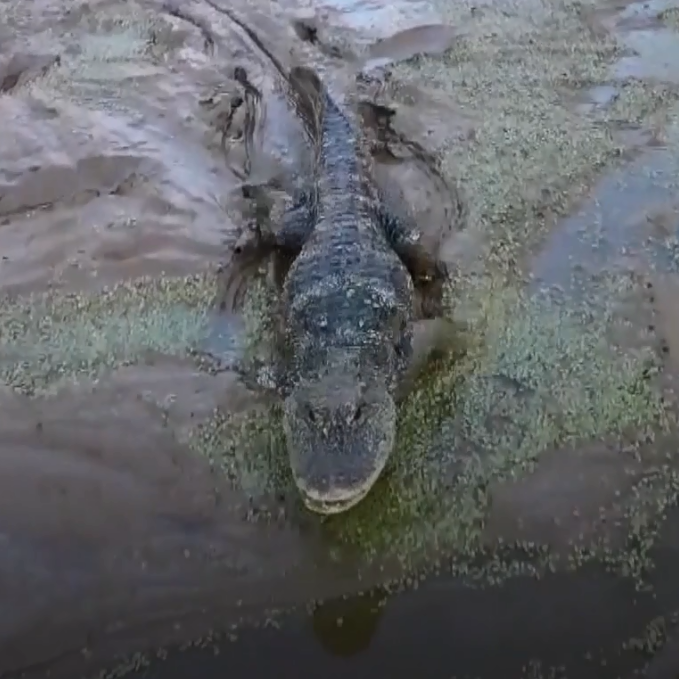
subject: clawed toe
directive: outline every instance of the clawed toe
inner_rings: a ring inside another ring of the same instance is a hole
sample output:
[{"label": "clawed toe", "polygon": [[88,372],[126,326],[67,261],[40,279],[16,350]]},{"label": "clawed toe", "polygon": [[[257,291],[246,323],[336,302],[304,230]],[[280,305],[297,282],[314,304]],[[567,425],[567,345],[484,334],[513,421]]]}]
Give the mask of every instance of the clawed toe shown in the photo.
[{"label": "clawed toe", "polygon": [[258,225],[254,225],[243,230],[233,246],[233,250],[236,255],[241,255],[256,251],[262,243],[262,234]]},{"label": "clawed toe", "polygon": [[431,319],[443,315],[444,305],[444,288],[445,284],[448,279],[448,269],[445,263],[439,261],[435,263],[430,271],[418,277],[416,281],[416,286],[421,294],[422,304],[422,311],[423,317]]}]

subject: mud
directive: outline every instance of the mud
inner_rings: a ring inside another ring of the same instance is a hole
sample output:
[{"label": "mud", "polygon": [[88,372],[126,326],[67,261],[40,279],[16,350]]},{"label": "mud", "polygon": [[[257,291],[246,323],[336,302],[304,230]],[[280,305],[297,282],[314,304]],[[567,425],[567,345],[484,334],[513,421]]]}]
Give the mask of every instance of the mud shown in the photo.
[{"label": "mud", "polygon": [[[160,3],[107,1],[69,4],[43,0],[0,7],[0,110],[6,129],[0,141],[0,363],[2,412],[0,672],[27,676],[124,675],[138,671],[160,677],[193,671],[241,676],[259,671],[297,676],[301,663],[318,675],[405,676],[619,677],[649,664],[649,677],[676,675],[676,381],[679,323],[676,301],[677,143],[676,8],[669,3],[531,2],[247,4],[232,5],[287,65],[302,60],[316,65],[376,147],[377,179],[396,203],[413,214],[453,266],[448,312],[461,326],[459,352],[424,373],[402,408],[398,449],[382,482],[355,511],[324,522],[299,507],[281,448],[278,407],[246,390],[228,367],[233,360],[266,352],[272,294],[265,281],[246,281],[246,313],[235,315],[221,283],[230,270],[229,249],[254,208],[242,196],[243,181],[262,187],[276,210],[309,161],[303,135],[271,62],[213,5],[196,1],[174,17]],[[245,95],[233,67],[244,66],[258,93],[256,110],[233,104]]]}]

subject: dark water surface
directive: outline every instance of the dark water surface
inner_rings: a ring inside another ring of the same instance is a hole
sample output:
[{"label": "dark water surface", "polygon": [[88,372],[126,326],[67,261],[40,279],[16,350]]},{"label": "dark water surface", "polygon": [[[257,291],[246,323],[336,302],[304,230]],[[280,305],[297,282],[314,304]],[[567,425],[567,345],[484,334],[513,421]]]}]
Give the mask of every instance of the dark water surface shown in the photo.
[{"label": "dark water surface", "polygon": [[[499,589],[482,591],[462,588],[444,580],[423,585],[418,591],[393,598],[381,609],[373,599],[373,607],[360,600],[331,603],[319,608],[311,618],[291,618],[278,630],[241,631],[237,641],[218,645],[219,655],[214,657],[214,649],[183,651],[145,669],[144,676],[173,679],[197,672],[203,677],[216,677],[226,674],[239,679],[256,675],[291,677],[310,676],[366,678],[382,674],[400,678],[419,676],[444,679],[452,677],[521,677],[525,667],[540,663],[543,676],[550,676],[550,668],[564,668],[556,675],[589,679],[625,676],[644,661],[637,652],[623,652],[622,645],[639,634],[652,619],[663,613],[667,603],[679,604],[679,583],[660,601],[651,595],[639,595],[631,583],[586,570],[577,576],[552,575],[541,582],[517,579]],[[679,565],[676,559],[668,569]]]},{"label": "dark water surface", "polygon": [[[662,622],[654,639],[653,623],[679,608],[679,550],[667,542],[656,555],[656,569],[649,582],[653,590],[639,591],[632,581],[607,574],[598,566],[582,567],[577,574],[551,574],[539,580],[518,577],[497,588],[475,589],[444,578],[435,578],[410,591],[390,597],[381,589],[362,596],[328,602],[309,615],[292,614],[274,624],[229,632],[228,638],[201,641],[202,648],[168,649],[165,658],[143,663],[138,676],[161,679],[177,679],[191,675],[209,679],[226,676],[238,679],[255,676],[301,677],[308,676],[369,678],[381,674],[399,678],[418,676],[444,679],[454,677],[570,677],[580,679],[630,677],[646,663],[656,642],[664,639]],[[674,534],[679,535],[676,512],[670,523]],[[676,673],[651,676],[674,677]]]}]

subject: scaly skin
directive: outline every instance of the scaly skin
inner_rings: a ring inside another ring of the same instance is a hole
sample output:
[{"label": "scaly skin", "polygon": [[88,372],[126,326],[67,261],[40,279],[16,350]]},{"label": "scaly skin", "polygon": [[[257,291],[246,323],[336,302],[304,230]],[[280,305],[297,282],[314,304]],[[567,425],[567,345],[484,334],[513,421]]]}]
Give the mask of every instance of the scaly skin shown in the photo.
[{"label": "scaly skin", "polygon": [[[307,122],[318,143],[317,173],[313,189],[300,196],[277,233],[260,233],[252,249],[258,256],[278,251],[293,260],[282,283],[280,348],[282,357],[280,389],[284,398],[284,429],[294,479],[307,507],[318,513],[333,514],[345,511],[365,497],[384,469],[396,439],[396,390],[411,361],[416,282],[422,279],[440,281],[446,270],[419,248],[419,233],[388,215],[370,178],[367,155],[361,149],[353,127],[312,71],[296,67],[289,76],[302,100],[307,97]],[[320,111],[313,126],[308,109]]]},{"label": "scaly skin", "polygon": [[394,444],[396,423],[395,390],[410,361],[414,286],[409,272],[389,244],[384,222],[379,216],[373,197],[367,196],[353,128],[327,96],[322,126],[320,168],[317,211],[312,230],[284,280],[283,301],[289,394],[285,397],[284,424],[292,471],[298,487],[309,509],[328,514],[347,510],[365,496],[382,472]]},{"label": "scaly skin", "polygon": [[[280,359],[277,390],[284,397],[284,425],[292,472],[304,501],[311,510],[325,514],[341,513],[358,503],[367,494],[384,469],[395,441],[397,388],[413,360],[414,289],[424,294],[426,316],[439,314],[445,267],[421,246],[418,228],[389,214],[371,177],[370,154],[361,148],[355,130],[312,70],[298,67],[289,73],[254,31],[230,9],[205,0],[214,9],[230,17],[270,59],[289,86],[316,152],[316,170],[312,189],[299,193],[276,233],[257,231],[255,240],[235,248],[242,264],[256,263],[265,256],[276,254],[279,266],[284,260],[293,264],[283,273],[279,339]],[[205,24],[167,3],[164,9],[199,26],[211,45],[215,41]],[[254,90],[241,66],[233,74],[249,93]]]}]

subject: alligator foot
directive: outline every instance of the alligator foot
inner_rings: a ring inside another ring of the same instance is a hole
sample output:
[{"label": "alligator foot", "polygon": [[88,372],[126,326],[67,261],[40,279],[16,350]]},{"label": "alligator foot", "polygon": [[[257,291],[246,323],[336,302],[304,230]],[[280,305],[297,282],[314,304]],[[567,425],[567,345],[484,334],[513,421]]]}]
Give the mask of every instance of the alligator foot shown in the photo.
[{"label": "alligator foot", "polygon": [[233,247],[234,255],[241,261],[265,258],[274,252],[277,246],[276,238],[274,233],[270,231],[263,231],[259,224],[250,224],[241,232]]},{"label": "alligator foot", "polygon": [[391,246],[408,270],[418,291],[422,298],[422,314],[424,318],[432,319],[443,315],[444,309],[443,300],[444,286],[448,276],[448,266],[434,254],[424,245],[421,231],[410,220],[396,218],[383,207],[381,217],[386,234]]},{"label": "alligator foot", "polygon": [[447,318],[439,317],[432,319],[427,319],[415,322],[413,330],[413,357],[405,375],[399,387],[398,398],[403,399],[412,389],[414,385],[426,370],[437,360],[453,354],[464,354],[466,350],[465,330],[459,323]]},{"label": "alligator foot", "polygon": [[262,230],[258,225],[249,224],[241,233],[231,249],[232,255],[229,261],[220,267],[220,310],[226,312],[237,312],[242,309],[247,287],[250,280],[263,278],[262,269],[267,259],[275,250],[276,244],[274,235],[267,231]]},{"label": "alligator foot", "polygon": [[445,312],[444,303],[444,292],[445,284],[448,279],[448,269],[445,263],[432,257],[424,248],[414,248],[401,257],[410,269],[415,285],[421,296],[422,304],[422,317],[428,319],[436,319],[443,316]]},{"label": "alligator foot", "polygon": [[199,369],[210,374],[214,375],[234,370],[235,366],[234,363],[223,360],[221,357],[217,356],[210,351],[197,348],[193,348],[188,352],[189,356],[194,360]]},{"label": "alligator foot", "polygon": [[209,351],[196,349],[189,352],[199,369],[212,375],[217,375],[223,373],[232,373],[244,388],[266,403],[274,403],[280,395],[276,372],[271,366],[261,359],[251,359],[246,363],[239,361],[225,361]]},{"label": "alligator foot", "polygon": [[260,359],[253,359],[246,365],[240,364],[236,366],[234,371],[243,385],[250,390],[261,395],[269,397],[273,397],[278,395],[279,389],[276,378],[275,371],[272,366]]},{"label": "alligator foot", "polygon": [[[269,219],[270,206],[264,204],[261,187],[247,187],[244,196],[253,200],[262,207],[257,211],[255,220],[239,237],[233,247],[233,262],[236,267],[247,270],[259,269],[264,260],[274,257],[274,266],[278,268],[278,274],[275,276],[279,286],[282,282],[282,277],[292,261],[298,256],[312,231],[315,220],[315,197],[311,191],[296,191],[292,203],[283,216],[282,223],[278,229],[273,229]],[[261,227],[265,224],[266,228]]]}]

